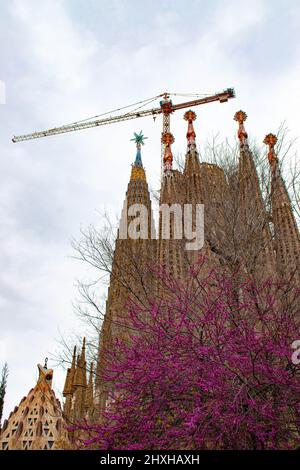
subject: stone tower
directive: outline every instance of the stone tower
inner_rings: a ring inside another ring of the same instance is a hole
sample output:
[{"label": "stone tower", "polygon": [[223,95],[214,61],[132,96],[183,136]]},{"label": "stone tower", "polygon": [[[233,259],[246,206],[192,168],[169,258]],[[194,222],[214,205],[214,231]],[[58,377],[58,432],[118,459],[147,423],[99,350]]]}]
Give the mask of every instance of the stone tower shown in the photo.
[{"label": "stone tower", "polygon": [[[147,301],[152,287],[151,275],[147,267],[148,263],[153,263],[155,251],[154,226],[151,201],[144,167],[142,161],[141,150],[145,137],[141,134],[135,134],[134,141],[136,145],[136,156],[132,168],[125,199],[113,257],[106,307],[106,311],[101,330],[99,344],[99,357],[97,365],[96,374],[95,402],[103,406],[107,397],[106,386],[102,376],[105,363],[105,351],[117,336],[121,337],[127,334],[128,329],[127,320],[123,314],[126,303],[129,299],[142,304]],[[134,233],[140,234],[140,238],[134,239]],[[136,216],[139,216],[139,223],[135,224]]]},{"label": "stone tower", "polygon": [[276,271],[275,266],[275,256],[269,222],[269,216],[263,200],[261,187],[255,164],[253,155],[249,147],[248,140],[248,135],[243,124],[247,118],[247,114],[241,110],[235,113],[234,119],[239,123],[238,134],[240,152],[238,166],[239,198],[240,216],[239,224],[241,228],[240,247],[241,253],[247,253],[245,267],[247,274],[258,281],[262,278],[270,277],[274,277]]},{"label": "stone tower", "polygon": [[[76,356],[76,346],[74,349],[71,366],[67,371],[63,393],[65,400],[63,411],[64,417],[68,424],[72,424],[83,419],[93,417],[94,409],[94,392],[93,369],[93,364],[91,363],[89,370],[87,370],[86,355],[86,340],[84,337],[82,346],[81,353]],[[89,373],[89,377],[87,380],[87,373]]]},{"label": "stone tower", "polygon": [[182,232],[182,224],[184,197],[184,193],[183,176],[181,172],[173,169],[173,157],[171,147],[174,141],[174,136],[170,133],[165,133],[162,138],[162,142],[165,146],[164,161],[164,172],[161,184],[160,199],[159,229],[158,233],[157,250],[157,258],[158,264],[162,266],[170,275],[179,278],[184,278],[186,271],[186,262],[183,249],[184,243]]},{"label": "stone tower", "polygon": [[276,136],[270,133],[265,137],[264,142],[269,148],[268,157],[271,173],[271,193],[272,215],[272,221],[274,229],[275,246],[276,254],[276,262],[277,272],[280,278],[289,279],[294,279],[298,284],[300,281],[300,239],[299,230],[295,218],[290,198],[281,174],[278,159],[274,150],[277,140]]},{"label": "stone tower", "polygon": [[46,362],[44,367],[38,364],[39,377],[37,383],[34,388],[30,390],[27,396],[23,398],[19,404],[4,422],[0,437],[0,450],[52,450],[56,448],[68,448],[69,444],[68,435],[65,422],[62,415],[61,405],[52,388],[53,370],[47,368]]},{"label": "stone tower", "polygon": [[[203,269],[226,264],[234,269],[242,267],[239,275],[246,279],[253,279],[259,282],[267,278],[277,279],[283,276],[292,275],[299,280],[299,262],[300,250],[299,233],[288,194],[279,171],[277,159],[274,153],[274,138],[267,135],[265,142],[270,146],[269,157],[272,177],[271,210],[266,206],[253,154],[248,146],[248,136],[244,126],[247,114],[239,110],[234,117],[238,124],[239,154],[237,163],[230,173],[225,174],[224,170],[214,163],[201,162],[196,145],[196,135],[193,124],[197,115],[190,110],[183,115],[188,124],[187,139],[187,149],[183,173],[173,168],[172,145],[175,139],[169,131],[162,135],[162,141],[164,152],[163,164],[164,168],[160,193],[160,205],[165,205],[169,211],[169,217],[164,220],[160,206],[158,236],[157,240],[153,239],[151,202],[145,172],[141,158],[141,147],[144,136],[136,134],[137,152],[126,195],[121,222],[113,255],[111,276],[105,315],[100,336],[99,355],[96,375],[95,402],[100,410],[105,408],[109,386],[103,379],[103,372],[105,364],[105,353],[111,346],[113,338],[127,335],[126,321],[127,315],[126,304],[129,300],[146,304],[149,293],[159,301],[165,299],[165,295],[157,280],[152,278],[147,267],[152,259],[174,279],[184,280],[190,265],[204,254],[208,262]],[[187,253],[185,247],[186,238],[184,232],[179,238],[175,223],[182,223],[186,204],[191,205],[193,214],[192,221],[194,225],[196,204],[204,204],[204,217],[205,237],[203,247],[197,251]],[[129,229],[136,225],[134,212],[128,212],[128,208],[142,203],[146,208],[147,225],[146,236],[135,239],[127,238]],[[229,246],[228,239],[233,230],[235,234],[234,246]]]},{"label": "stone tower", "polygon": [[205,256],[207,260],[206,264],[207,270],[219,263],[217,245],[221,241],[220,228],[222,223],[219,211],[215,211],[218,207],[220,197],[223,197],[226,190],[226,185],[224,172],[217,165],[200,161],[200,159],[196,144],[196,135],[193,124],[197,117],[195,112],[189,110],[184,114],[184,118],[188,123],[188,128],[186,136],[187,140],[187,149],[183,174],[184,204],[188,204],[192,206],[192,229],[194,230],[197,217],[196,212],[196,206],[202,203],[204,211],[203,213],[204,219],[204,230],[205,236],[203,249],[197,250],[186,251],[185,257],[188,261],[189,265],[197,261],[200,254]]}]

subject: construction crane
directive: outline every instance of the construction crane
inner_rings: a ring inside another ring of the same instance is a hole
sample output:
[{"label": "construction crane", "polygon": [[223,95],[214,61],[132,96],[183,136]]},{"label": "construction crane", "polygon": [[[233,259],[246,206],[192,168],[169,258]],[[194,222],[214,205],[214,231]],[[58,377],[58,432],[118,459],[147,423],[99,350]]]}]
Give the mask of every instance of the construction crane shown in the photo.
[{"label": "construction crane", "polygon": [[[14,143],[18,142],[31,140],[54,135],[61,134],[114,123],[148,116],[152,116],[154,119],[161,114],[163,115],[163,125],[162,136],[166,134],[170,133],[170,117],[172,113],[180,109],[188,108],[216,101],[221,103],[226,102],[231,98],[235,98],[235,93],[233,88],[229,88],[221,92],[211,95],[207,95],[197,99],[176,104],[173,104],[170,98],[171,93],[166,92],[147,100],[145,100],[134,104],[136,105],[152,102],[157,99],[162,98],[160,102],[160,106],[155,108],[135,111],[99,119],[99,117],[109,114],[108,112],[102,115],[58,127],[23,135],[15,136],[11,139]],[[115,112],[135,105],[132,105],[111,112]],[[162,157],[164,150],[163,151],[164,143],[162,145]]]}]

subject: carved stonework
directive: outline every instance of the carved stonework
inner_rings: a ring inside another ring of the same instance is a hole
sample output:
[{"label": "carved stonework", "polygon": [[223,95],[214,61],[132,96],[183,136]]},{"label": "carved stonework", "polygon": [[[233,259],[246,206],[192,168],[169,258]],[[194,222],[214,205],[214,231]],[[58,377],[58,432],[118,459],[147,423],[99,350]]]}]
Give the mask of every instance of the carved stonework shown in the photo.
[{"label": "carved stonework", "polygon": [[60,441],[64,441],[66,445],[69,443],[68,436],[63,417],[60,403],[51,387],[53,376],[53,370],[38,364],[39,377],[36,385],[12,412],[9,417],[4,423],[1,433],[0,440],[0,450],[52,450],[56,448],[56,444]]}]

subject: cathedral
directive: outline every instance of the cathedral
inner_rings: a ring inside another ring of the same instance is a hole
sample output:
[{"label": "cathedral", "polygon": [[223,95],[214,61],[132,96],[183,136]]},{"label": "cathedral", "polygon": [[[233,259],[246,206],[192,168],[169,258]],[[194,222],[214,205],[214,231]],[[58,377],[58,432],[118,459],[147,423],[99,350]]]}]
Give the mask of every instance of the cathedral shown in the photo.
[{"label": "cathedral", "polygon": [[[153,208],[141,153],[144,138],[142,134],[135,134],[136,157],[132,167],[113,256],[105,315],[101,329],[97,365],[87,367],[85,338],[79,355],[74,348],[71,366],[67,371],[63,394],[65,401],[62,410],[51,389],[52,376],[53,372],[39,366],[40,376],[36,386],[15,410],[4,424],[1,434],[1,448],[39,449],[68,448],[72,443],[65,430],[68,425],[82,419],[97,420],[99,412],[107,407],[109,386],[102,377],[105,364],[105,351],[116,336],[129,334],[123,327],[123,317],[126,303],[129,299],[145,304],[150,297],[164,296],[163,286],[159,285],[148,267],[150,261],[167,270],[170,275],[177,279],[185,279],[189,268],[203,253],[207,260],[206,269],[225,264],[233,269],[242,265],[242,275],[259,281],[267,277],[289,279],[300,284],[300,236],[291,201],[281,174],[280,164],[275,151],[277,139],[273,134],[266,135],[264,142],[268,149],[268,185],[263,187],[253,154],[248,145],[248,137],[245,127],[246,113],[240,110],[233,116],[238,126],[239,151],[237,164],[227,170],[215,163],[202,162],[197,149],[194,122],[197,114],[190,109],[184,115],[187,125],[187,148],[183,168],[174,170],[172,148],[174,137],[169,131],[161,136],[164,154],[159,204],[182,209],[182,215],[187,204],[192,208],[193,224],[197,205],[204,205],[204,244],[200,250],[185,250],[186,237],[177,238],[174,227],[175,216],[171,211],[167,229],[170,236],[165,236],[165,223],[160,210],[157,236],[154,235]],[[126,235],[134,217],[129,208],[137,204],[146,208],[146,234],[135,240]]]},{"label": "cathedral", "polygon": [[[170,207],[190,205],[194,216],[196,204],[204,204],[204,246],[199,250],[186,251],[185,246],[186,238],[177,239],[174,230],[175,218],[171,216],[167,221],[163,219],[161,210],[159,216],[158,237],[153,237],[153,218],[150,195],[141,155],[141,135],[136,135],[137,152],[126,194],[123,212],[130,214],[130,208],[137,203],[147,208],[148,228],[147,236],[142,239],[133,240],[124,236],[124,225],[118,233],[114,253],[105,314],[99,341],[99,351],[95,381],[95,404],[101,411],[107,406],[107,392],[109,388],[102,376],[105,363],[105,352],[115,337],[128,334],[124,327],[124,306],[128,299],[145,304],[150,297],[164,295],[163,286],[159,286],[156,279],[152,279],[148,267],[149,263],[155,262],[176,279],[184,279],[190,266],[203,254],[207,260],[204,269],[208,270],[217,265],[226,265],[234,270],[239,265],[244,276],[258,282],[269,277],[276,279],[290,279],[298,285],[300,281],[300,236],[291,201],[285,184],[281,175],[280,165],[275,152],[277,137],[271,133],[265,136],[264,142],[268,149],[268,178],[267,187],[262,187],[254,156],[249,147],[247,133],[245,129],[246,112],[237,111],[234,118],[238,125],[239,154],[237,164],[227,172],[215,163],[201,162],[197,150],[194,123],[196,116],[195,111],[189,110],[183,115],[187,123],[187,149],[182,171],[173,168],[172,144],[175,138],[168,132],[161,136],[164,150],[163,169],[159,203]],[[131,215],[126,218],[121,216],[121,225],[125,223],[125,233],[132,221]],[[169,237],[163,236],[167,225]]]}]

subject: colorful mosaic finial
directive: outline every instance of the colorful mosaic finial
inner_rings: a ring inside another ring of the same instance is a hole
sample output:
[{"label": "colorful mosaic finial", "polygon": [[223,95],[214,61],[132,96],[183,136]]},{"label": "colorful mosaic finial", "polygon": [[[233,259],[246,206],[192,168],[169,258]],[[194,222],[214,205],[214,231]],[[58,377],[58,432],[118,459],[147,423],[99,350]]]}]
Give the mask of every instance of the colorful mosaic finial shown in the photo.
[{"label": "colorful mosaic finial", "polygon": [[267,145],[268,145],[269,148],[268,157],[270,165],[274,164],[272,163],[277,163],[278,160],[275,154],[274,148],[276,143],[277,143],[277,138],[274,134],[270,133],[269,134],[265,136],[263,143]]},{"label": "colorful mosaic finial", "polygon": [[163,162],[164,160],[164,173],[165,173],[170,170],[172,170],[173,154],[172,156],[171,146],[175,140],[172,134],[168,132],[164,133],[161,140],[165,147],[164,157]]},{"label": "colorful mosaic finial", "polygon": [[130,140],[133,141],[137,144],[136,145],[137,151],[134,165],[142,167],[141,150],[141,145],[144,145],[144,140],[148,138],[149,137],[145,137],[142,133],[142,131],[141,130],[139,134],[138,134],[134,132],[134,138]]},{"label": "colorful mosaic finial", "polygon": [[238,138],[240,142],[240,146],[243,147],[246,145],[248,145],[248,135],[245,129],[244,124],[245,120],[247,119],[247,115],[244,111],[240,110],[241,111],[236,112],[234,116],[234,120],[238,122],[239,126],[238,133]]},{"label": "colorful mosaic finial", "polygon": [[196,145],[196,140],[195,142],[196,134],[193,126],[193,122],[197,117],[197,116],[195,112],[191,110],[189,110],[185,112],[184,117],[185,120],[188,121],[188,128],[186,136],[187,137],[188,147],[189,148]]}]

